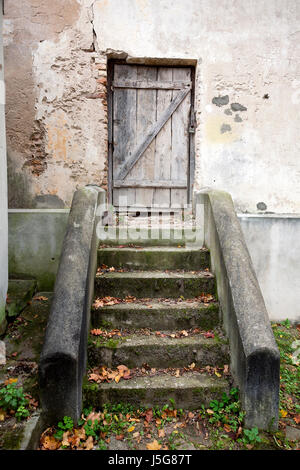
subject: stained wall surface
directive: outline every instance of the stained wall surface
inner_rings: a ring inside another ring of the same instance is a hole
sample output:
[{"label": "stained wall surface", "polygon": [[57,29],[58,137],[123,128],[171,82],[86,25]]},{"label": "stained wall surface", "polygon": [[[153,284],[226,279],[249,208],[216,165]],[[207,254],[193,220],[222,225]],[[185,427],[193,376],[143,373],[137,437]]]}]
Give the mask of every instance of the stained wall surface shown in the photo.
[{"label": "stained wall surface", "polygon": [[106,68],[106,57],[96,52],[96,41],[93,29],[91,1],[63,0],[25,0],[21,2],[5,0],[4,39],[6,63],[7,103],[8,178],[9,188],[9,207],[14,208],[62,208],[70,206],[74,190],[88,183],[95,183],[105,186],[105,173],[107,144],[106,133],[106,102],[101,81],[101,69]]},{"label": "stained wall surface", "polygon": [[6,0],[4,21],[7,89],[7,129],[9,172],[9,207],[69,207],[74,189],[89,182],[107,186],[107,134],[106,65],[108,57],[126,58],[130,62],[143,62],[157,59],[196,64],[196,107],[197,127],[195,139],[196,161],[195,189],[207,186],[229,191],[239,212],[300,213],[299,119],[300,99],[300,4],[298,0],[251,1],[237,0],[71,0],[25,0],[21,2]]},{"label": "stained wall surface", "polygon": [[5,308],[8,280],[8,232],[7,209],[7,179],[6,156],[5,122],[5,97],[4,74],[3,49],[2,38],[2,3],[0,0],[0,334],[2,334],[4,330],[6,322],[5,319]]}]

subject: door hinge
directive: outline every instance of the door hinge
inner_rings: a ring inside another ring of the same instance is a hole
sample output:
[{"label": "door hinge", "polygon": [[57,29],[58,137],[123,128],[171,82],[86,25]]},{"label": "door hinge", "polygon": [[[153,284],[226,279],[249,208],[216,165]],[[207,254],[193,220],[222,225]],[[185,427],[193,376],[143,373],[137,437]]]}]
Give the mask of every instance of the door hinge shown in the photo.
[{"label": "door hinge", "polygon": [[196,114],[192,109],[191,111],[190,120],[189,133],[195,133],[196,123]]}]

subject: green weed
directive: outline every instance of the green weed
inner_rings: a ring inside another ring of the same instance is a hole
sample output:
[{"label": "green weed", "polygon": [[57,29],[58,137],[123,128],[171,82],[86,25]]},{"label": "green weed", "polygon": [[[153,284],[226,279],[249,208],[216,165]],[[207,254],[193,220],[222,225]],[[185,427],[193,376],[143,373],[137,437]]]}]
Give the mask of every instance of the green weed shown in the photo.
[{"label": "green weed", "polygon": [[226,424],[235,432],[241,424],[245,415],[245,413],[241,410],[241,406],[238,397],[238,388],[231,388],[229,395],[223,393],[221,400],[213,400],[211,401],[207,410],[202,406],[202,415],[205,415],[209,417],[208,421],[212,424],[220,424],[218,423]]},{"label": "green weed", "polygon": [[262,441],[261,437],[259,436],[259,432],[257,427],[255,427],[251,429],[250,430],[246,429],[243,430],[243,437],[237,441],[243,442],[242,443],[246,446],[249,445],[253,445]]},{"label": "green weed", "polygon": [[30,413],[29,414],[28,406],[29,402],[25,396],[22,387],[17,387],[16,383],[12,383],[5,386],[0,389],[0,408],[6,411],[15,411],[15,415],[18,421],[20,421],[28,417]]},{"label": "green weed", "polygon": [[70,431],[73,429],[74,425],[72,418],[65,416],[62,421],[59,422],[57,426],[58,430],[57,431],[54,435],[55,438],[62,441],[63,435],[66,431]]}]

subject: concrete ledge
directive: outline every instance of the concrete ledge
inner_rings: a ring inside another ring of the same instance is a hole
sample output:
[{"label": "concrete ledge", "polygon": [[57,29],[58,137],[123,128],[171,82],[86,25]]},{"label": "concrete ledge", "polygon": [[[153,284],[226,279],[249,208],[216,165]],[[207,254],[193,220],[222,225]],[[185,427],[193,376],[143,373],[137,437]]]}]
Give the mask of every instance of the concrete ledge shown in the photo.
[{"label": "concrete ledge", "polygon": [[21,278],[25,275],[36,279],[38,284],[38,290],[43,291],[53,291],[58,266],[69,214],[69,209],[57,209],[53,210],[45,209],[9,209],[8,214],[8,229],[9,233],[8,254],[9,276],[14,277]]},{"label": "concrete ledge", "polygon": [[42,433],[45,429],[45,424],[43,418],[41,414],[41,410],[37,410],[29,419],[25,426],[22,440],[20,444],[20,450],[37,450],[39,443],[40,437]]},{"label": "concrete ledge", "polygon": [[231,369],[236,383],[240,389],[243,406],[246,412],[245,423],[248,428],[256,426],[261,429],[276,428],[278,424],[279,390],[279,368],[280,358],[262,295],[240,225],[236,215],[231,197],[228,193],[212,190],[203,190],[195,194],[195,202],[194,212],[201,215],[204,226],[204,245],[210,249],[211,255],[211,268],[217,279],[218,296],[222,312],[224,327],[230,343]]},{"label": "concrete ledge", "polygon": [[65,234],[50,313],[42,352],[40,357],[39,374],[41,401],[45,421],[50,424],[55,423],[66,415],[70,416],[76,422],[80,415],[82,403],[82,379],[85,372],[87,351],[87,338],[90,321],[90,310],[92,301],[97,260],[97,246],[98,242],[95,229],[98,217],[97,210],[99,204],[105,205],[105,191],[95,186],[88,186],[75,192]]}]

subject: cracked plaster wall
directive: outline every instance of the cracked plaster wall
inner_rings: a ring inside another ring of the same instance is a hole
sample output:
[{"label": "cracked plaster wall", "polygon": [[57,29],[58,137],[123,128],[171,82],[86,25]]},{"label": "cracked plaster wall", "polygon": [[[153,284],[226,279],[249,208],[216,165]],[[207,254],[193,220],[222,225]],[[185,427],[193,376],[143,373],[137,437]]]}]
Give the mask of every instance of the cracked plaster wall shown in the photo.
[{"label": "cracked plaster wall", "polygon": [[97,51],[97,42],[93,28],[92,2],[87,0],[27,0],[23,2],[5,1],[5,50],[7,66],[6,76],[7,90],[7,133],[8,149],[9,205],[13,208],[25,207],[50,208],[61,208],[69,206],[75,189],[89,183],[94,183],[106,187],[106,177],[107,128],[105,87],[106,79],[106,57]]},{"label": "cracked plaster wall", "polygon": [[139,58],[178,59],[196,62],[196,105],[198,125],[195,138],[196,156],[195,188],[209,186],[229,191],[233,197],[237,210],[241,212],[262,212],[295,213],[300,212],[299,118],[300,96],[299,28],[300,4],[297,0],[273,0],[269,2],[236,0],[117,0],[47,0],[26,0],[22,3],[6,0],[5,25],[7,100],[7,128],[10,192],[10,207],[62,207],[69,205],[74,189],[88,182],[106,186],[107,160],[106,73],[106,57],[116,50],[133,62]]}]

